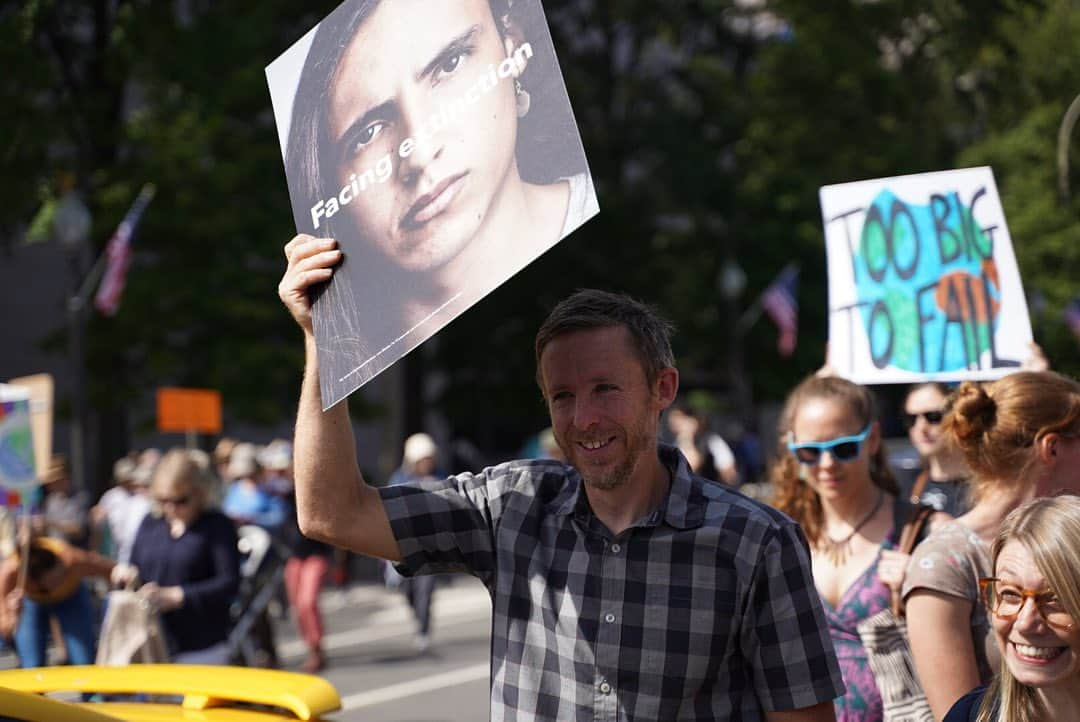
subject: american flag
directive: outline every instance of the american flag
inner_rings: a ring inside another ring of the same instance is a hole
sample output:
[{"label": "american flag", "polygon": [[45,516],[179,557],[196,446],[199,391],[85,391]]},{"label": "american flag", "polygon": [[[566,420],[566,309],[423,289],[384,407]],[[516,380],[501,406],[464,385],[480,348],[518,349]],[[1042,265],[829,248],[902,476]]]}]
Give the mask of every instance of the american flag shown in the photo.
[{"label": "american flag", "polygon": [[156,189],[149,183],[144,185],[138,196],[110,239],[106,248],[107,267],[95,298],[94,305],[103,315],[110,316],[116,314],[125,283],[127,270],[131,259],[131,241],[136,227],[144,210],[153,197]]},{"label": "american flag", "polygon": [[788,357],[795,351],[797,341],[798,307],[796,295],[799,270],[797,264],[788,264],[762,294],[761,299],[762,306],[779,329],[778,350],[781,356]]}]

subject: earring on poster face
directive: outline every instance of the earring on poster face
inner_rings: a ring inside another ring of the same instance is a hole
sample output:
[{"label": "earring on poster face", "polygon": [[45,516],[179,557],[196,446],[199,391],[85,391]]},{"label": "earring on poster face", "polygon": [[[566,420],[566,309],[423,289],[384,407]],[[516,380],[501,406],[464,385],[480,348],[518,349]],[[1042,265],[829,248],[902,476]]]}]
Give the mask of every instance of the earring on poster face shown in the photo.
[{"label": "earring on poster face", "polygon": [[520,80],[515,78],[514,82],[516,106],[516,113],[518,118],[522,118],[526,116],[531,106],[531,97],[529,93],[523,89]]}]

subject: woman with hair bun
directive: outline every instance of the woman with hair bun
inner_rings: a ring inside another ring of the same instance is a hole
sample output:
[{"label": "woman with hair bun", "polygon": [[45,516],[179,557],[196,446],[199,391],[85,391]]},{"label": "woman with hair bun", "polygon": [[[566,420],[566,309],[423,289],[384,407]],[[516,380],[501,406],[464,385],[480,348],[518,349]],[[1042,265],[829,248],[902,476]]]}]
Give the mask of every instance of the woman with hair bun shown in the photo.
[{"label": "woman with hair bun", "polygon": [[919,622],[908,627],[916,668],[935,717],[940,720],[959,697],[990,679],[1000,657],[979,591],[978,578],[992,575],[990,547],[1009,513],[1027,501],[1063,490],[1080,492],[1080,383],[1053,372],[1019,372],[986,385],[964,382],[950,398],[943,431],[961,451],[973,474],[970,511],[954,521],[942,525],[914,551],[903,586],[908,618]]}]

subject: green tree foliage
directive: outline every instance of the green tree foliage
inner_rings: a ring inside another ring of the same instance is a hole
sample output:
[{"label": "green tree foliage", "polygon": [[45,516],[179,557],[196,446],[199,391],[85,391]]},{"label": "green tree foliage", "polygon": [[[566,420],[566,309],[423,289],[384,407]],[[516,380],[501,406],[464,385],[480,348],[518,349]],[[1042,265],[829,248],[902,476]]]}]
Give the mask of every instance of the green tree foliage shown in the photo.
[{"label": "green tree foliage", "polygon": [[[779,398],[796,379],[821,364],[826,331],[824,255],[817,189],[827,183],[985,163],[994,165],[1027,286],[1040,289],[1050,302],[1039,332],[1057,366],[1070,371],[1076,347],[1059,320],[1060,307],[1076,290],[1076,200],[1063,203],[1055,192],[1056,127],[1077,91],[1076,3],[1071,0],[819,0],[774,0],[766,5],[720,0],[661,3],[644,0],[547,0],[545,6],[600,198],[601,214],[448,327],[423,351],[425,369],[445,374],[435,399],[462,434],[489,448],[508,449],[547,422],[533,378],[532,335],[553,302],[581,285],[623,290],[661,306],[679,325],[676,350],[686,385],[722,390],[731,382],[733,328],[739,315],[789,260],[802,264],[799,350],[789,361],[775,355],[776,331],[766,318],[755,326],[742,346],[758,399]],[[61,173],[72,173],[94,215],[93,243],[99,251],[144,181],[156,182],[159,191],[140,229],[127,290],[118,316],[92,319],[88,332],[92,406],[109,414],[165,384],[188,384],[222,389],[231,418],[259,422],[287,419],[294,408],[301,363],[298,334],[276,300],[284,244],[293,229],[263,67],[334,7],[335,2],[151,2],[147,0],[32,0],[0,9],[0,122],[4,135],[0,229],[9,240],[32,219],[44,196],[58,196]],[[728,259],[739,262],[750,280],[742,299],[726,299],[717,287],[720,270]]]}]

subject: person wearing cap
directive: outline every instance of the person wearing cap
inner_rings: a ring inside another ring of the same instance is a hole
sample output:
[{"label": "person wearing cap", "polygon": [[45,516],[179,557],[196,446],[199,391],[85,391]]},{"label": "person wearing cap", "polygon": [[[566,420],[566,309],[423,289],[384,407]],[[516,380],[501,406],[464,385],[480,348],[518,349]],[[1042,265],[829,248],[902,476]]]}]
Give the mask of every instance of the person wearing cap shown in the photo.
[{"label": "person wearing cap", "polygon": [[91,521],[95,529],[105,529],[109,535],[112,558],[126,563],[130,558],[131,546],[142,520],[150,510],[151,506],[148,489],[150,477],[149,471],[138,466],[137,456],[129,454],[115,462],[113,471],[114,486],[105,492],[90,512]]},{"label": "person wearing cap", "polygon": [[85,548],[89,539],[88,506],[84,492],[73,492],[66,457],[58,454],[53,456],[41,480],[45,496],[42,506],[42,516],[36,520],[36,530],[48,536]]},{"label": "person wearing cap", "polygon": [[229,483],[222,505],[222,512],[239,524],[255,524],[274,534],[279,532],[285,519],[285,509],[280,499],[276,498],[267,492],[262,482],[263,469],[258,460],[259,452],[255,445],[246,442],[235,445],[226,472]]},{"label": "person wearing cap", "polygon": [[215,446],[214,450],[212,454],[212,459],[216,474],[222,480],[228,480],[228,468],[232,453],[235,448],[239,443],[237,440],[231,437],[222,437]]},{"label": "person wearing cap", "polygon": [[282,495],[287,507],[285,521],[282,527],[283,542],[289,551],[284,574],[285,590],[301,636],[308,648],[308,656],[301,666],[302,671],[313,674],[325,668],[328,662],[323,649],[324,623],[318,603],[323,581],[329,569],[332,546],[304,537],[298,526],[292,477],[292,444],[279,438],[267,445],[260,457],[268,478],[267,485],[272,493]]},{"label": "person wearing cap", "polygon": [[[415,648],[423,654],[430,648],[431,609],[436,578],[432,575],[404,576],[389,562],[385,567],[387,585],[396,587],[406,596],[417,624]],[[431,436],[425,433],[415,433],[408,437],[404,445],[402,465],[389,477],[388,486],[439,479],[441,475],[437,471],[438,448]]]}]

